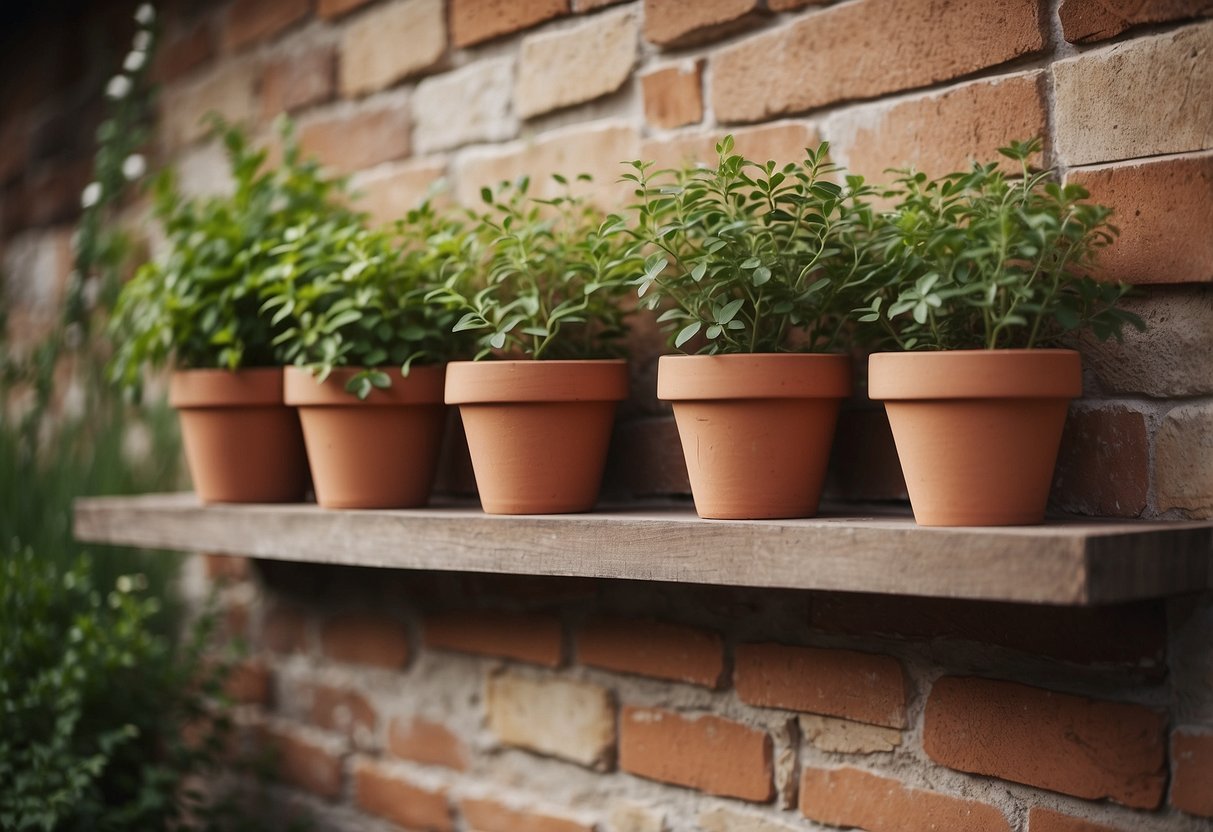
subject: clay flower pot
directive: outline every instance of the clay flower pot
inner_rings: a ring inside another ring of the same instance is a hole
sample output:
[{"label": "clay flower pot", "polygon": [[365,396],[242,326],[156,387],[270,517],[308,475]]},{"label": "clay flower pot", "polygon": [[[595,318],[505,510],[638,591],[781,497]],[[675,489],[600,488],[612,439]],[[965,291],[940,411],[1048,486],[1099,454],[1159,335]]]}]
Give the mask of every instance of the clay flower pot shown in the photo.
[{"label": "clay flower pot", "polygon": [[489,514],[546,514],[589,511],[596,503],[604,469],[617,402],[628,397],[628,369],[624,360],[548,361],[507,361],[454,362],[447,366],[446,403],[459,405],[482,506]]},{"label": "clay flower pot", "polygon": [[268,503],[297,502],[303,498],[308,482],[306,458],[297,414],[283,403],[283,372],[281,368],[258,368],[231,372],[224,370],[188,370],[171,373],[169,401],[179,412],[186,457],[197,495],[204,503]]},{"label": "clay flower pot", "polygon": [[1082,394],[1080,354],[1071,350],[976,350],[970,351],[879,353],[869,357],[869,390],[871,398],[885,401],[916,522],[929,526],[1035,525],[1043,520],[1069,400]]},{"label": "clay flower pot", "polygon": [[437,466],[447,411],[443,402],[445,366],[413,366],[406,378],[389,369],[393,384],[387,389],[374,389],[364,401],[344,389],[348,379],[359,371],[356,367],[334,370],[322,384],[305,368],[287,367],[284,391],[287,404],[298,407],[318,504],[327,508],[400,508],[424,506],[428,501]]},{"label": "clay flower pot", "polygon": [[715,519],[762,519],[808,517],[817,512],[840,405],[851,390],[850,358],[843,355],[799,354],[757,354],[705,356],[662,356],[658,365],[658,398],[672,402],[698,516]]}]

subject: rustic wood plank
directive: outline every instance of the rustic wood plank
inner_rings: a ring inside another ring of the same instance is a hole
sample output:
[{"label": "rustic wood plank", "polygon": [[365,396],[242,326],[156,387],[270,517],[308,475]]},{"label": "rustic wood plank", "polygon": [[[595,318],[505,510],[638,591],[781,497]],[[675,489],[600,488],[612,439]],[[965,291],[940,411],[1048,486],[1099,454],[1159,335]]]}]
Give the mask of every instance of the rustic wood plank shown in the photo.
[{"label": "rustic wood plank", "polygon": [[389,511],[331,511],[311,505],[200,505],[191,494],[155,494],[132,497],[80,499],[75,506],[75,535],[81,541],[170,549],[218,552],[284,560],[396,568],[613,578],[746,586],[796,588],[1076,605],[1161,597],[1213,588],[1213,522],[1144,522],[1061,520],[1033,528],[918,528],[908,516],[867,514],[782,521],[703,521],[683,507],[631,507],[588,514],[533,517],[486,516],[476,508],[460,507]]}]

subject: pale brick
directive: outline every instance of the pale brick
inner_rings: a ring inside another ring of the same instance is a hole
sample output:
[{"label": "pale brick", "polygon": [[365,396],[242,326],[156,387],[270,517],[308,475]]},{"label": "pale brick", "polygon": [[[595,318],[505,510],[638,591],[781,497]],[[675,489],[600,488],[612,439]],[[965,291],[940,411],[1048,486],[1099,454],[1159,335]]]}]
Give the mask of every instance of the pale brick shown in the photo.
[{"label": "pale brick", "polygon": [[698,123],[703,120],[702,80],[703,60],[690,60],[662,67],[646,73],[640,77],[646,119],[649,124],[667,129]]},{"label": "pale brick", "polygon": [[520,47],[515,94],[515,111],[523,118],[595,99],[618,90],[630,77],[637,55],[639,24],[633,11],[627,10],[596,16],[573,28],[527,36]]},{"label": "pale brick", "polygon": [[1154,288],[1142,296],[1122,301],[1121,308],[1141,316],[1147,328],[1143,333],[1130,326],[1124,329],[1124,344],[1112,340],[1100,342],[1090,336],[1084,339],[1082,348],[1085,365],[1093,371],[1102,392],[1112,394],[1138,394],[1161,398],[1203,395],[1213,395],[1213,287]]},{"label": "pale brick", "polygon": [[967,83],[903,101],[848,109],[828,121],[825,127],[834,159],[852,171],[863,175],[870,181],[884,182],[890,180],[886,170],[912,167],[932,177],[969,168],[974,160],[984,162],[1003,160],[1005,169],[1018,171],[1017,164],[998,156],[997,150],[1015,140],[1024,140],[1047,134],[1047,106],[1044,72],[1034,71],[1010,76]]},{"label": "pale brick", "polygon": [[288,28],[300,23],[308,17],[311,11],[312,0],[236,0],[227,8],[224,23],[224,44],[230,50],[241,49],[256,42],[277,36]]},{"label": "pale brick", "polygon": [[569,0],[451,0],[450,14],[452,39],[455,46],[463,47],[525,29],[547,20],[570,13]]},{"label": "pale brick", "polygon": [[325,45],[278,56],[267,63],[262,72],[260,85],[261,113],[263,118],[269,119],[281,113],[292,113],[300,109],[329,101],[335,93],[336,53],[332,46]]},{"label": "pale brick", "polygon": [[0,276],[4,281],[3,300],[7,309],[19,309],[36,317],[52,318],[57,312],[72,264],[71,233],[66,230],[34,230],[17,235],[5,241],[3,251],[3,267]]},{"label": "pale brick", "polygon": [[407,104],[402,100],[376,100],[374,105],[351,111],[342,109],[304,122],[299,128],[299,144],[305,155],[314,157],[333,170],[342,173],[350,173],[407,156],[410,151],[410,119]]},{"label": "pale brick", "polygon": [[176,180],[180,193],[191,198],[228,195],[234,192],[235,183],[231,175],[229,163],[224,145],[220,139],[214,139],[186,150],[176,158]]},{"label": "pale brick", "polygon": [[446,51],[447,34],[443,0],[396,0],[376,7],[355,19],[345,31],[340,44],[340,91],[345,96],[358,96],[391,86],[406,78],[431,68],[441,60]]},{"label": "pale brick", "polygon": [[1044,49],[1040,4],[1034,0],[918,0],[903,11],[892,15],[885,3],[863,0],[812,13],[771,31],[759,34],[721,50],[711,61],[714,111],[720,122],[754,122],[782,114],[814,109],[837,101],[873,97],[889,92],[934,84]]},{"label": "pale brick", "polygon": [[701,812],[697,820],[698,826],[705,832],[795,832],[802,827],[795,826],[759,815],[725,807],[718,807]]},{"label": "pale brick", "polygon": [[644,6],[645,26],[645,39],[653,43],[664,45],[683,45],[705,40],[737,28],[753,19],[761,7],[760,0],[645,0]]},{"label": "pale brick", "polygon": [[373,223],[380,224],[391,223],[403,217],[429,196],[436,205],[449,203],[449,191],[442,187],[442,181],[446,174],[446,162],[442,159],[419,159],[379,166],[367,174],[355,177],[351,183],[356,196],[355,207],[368,213]]},{"label": "pale brick", "polygon": [[511,109],[511,92],[513,85],[513,59],[508,57],[478,61],[455,71],[426,79],[419,84],[413,96],[414,139],[418,152],[425,153],[456,147],[475,142],[500,142],[514,137],[518,131],[518,123]]},{"label": "pale brick", "polygon": [[1131,40],[1053,63],[1056,154],[1067,165],[1080,165],[1162,154],[1200,150],[1213,147],[1213,42],[1213,22],[1188,26],[1173,32]]},{"label": "pale brick", "polygon": [[608,765],[615,740],[615,706],[609,691],[596,685],[553,677],[539,678],[503,672],[491,676],[488,683],[487,703],[489,729],[503,743],[568,760],[588,767],[603,768]]},{"label": "pale brick", "polygon": [[163,108],[161,133],[167,145],[174,149],[206,136],[211,129],[205,119],[212,111],[231,123],[247,122],[259,111],[255,88],[258,75],[256,62],[251,58],[221,62],[208,72],[165,92],[165,98],[173,102],[172,106]]},{"label": "pale brick", "polygon": [[1213,403],[1205,401],[1179,405],[1168,412],[1158,434],[1155,453],[1155,475],[1157,507],[1160,511],[1183,509],[1192,516],[1203,518],[1213,517]]},{"label": "pale brick", "polygon": [[870,754],[894,751],[902,742],[901,732],[895,729],[818,715],[799,715],[800,731],[805,740],[821,751],[855,754]]},{"label": "pale brick", "polygon": [[1063,0],[1058,11],[1066,40],[1073,42],[1090,42],[1108,39],[1136,26],[1213,14],[1213,0],[1151,0],[1144,2],[1133,0]]},{"label": "pale brick", "polygon": [[1115,244],[1099,253],[1099,275],[1103,279],[1141,284],[1158,283],[1213,282],[1213,234],[1208,233],[1213,226],[1213,151],[1070,170],[1066,181],[1081,185],[1091,192],[1091,201],[1115,209],[1111,221],[1121,232]]},{"label": "pale brick", "polygon": [[658,139],[648,139],[643,142],[641,152],[642,159],[656,162],[657,168],[669,168],[698,163],[715,165],[718,158],[715,147],[726,134],[734,135],[734,153],[762,162],[773,160],[782,165],[803,160],[805,147],[815,147],[821,142],[816,126],[810,122],[797,120],[784,120],[756,126],[733,129],[718,128],[712,131],[682,132]]},{"label": "pale brick", "polygon": [[609,832],[667,832],[667,826],[664,813],[659,809],[627,803],[615,804],[609,814]]}]

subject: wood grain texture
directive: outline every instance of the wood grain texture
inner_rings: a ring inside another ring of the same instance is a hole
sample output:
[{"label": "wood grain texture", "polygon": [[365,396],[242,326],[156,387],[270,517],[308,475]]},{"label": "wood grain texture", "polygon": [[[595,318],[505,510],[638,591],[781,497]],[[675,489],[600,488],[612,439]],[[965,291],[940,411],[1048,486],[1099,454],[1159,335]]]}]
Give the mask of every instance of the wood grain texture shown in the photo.
[{"label": "wood grain texture", "polygon": [[1011,528],[922,528],[904,515],[828,516],[803,520],[755,521],[703,521],[683,507],[631,507],[579,515],[535,516],[490,516],[468,507],[357,511],[321,509],[314,505],[201,505],[192,494],[156,494],[139,496],[79,499],[75,506],[75,535],[80,541],[194,551],[208,551],[282,560],[410,569],[612,578],[743,586],[811,589],[1074,605],[1085,605],[1161,597],[1213,588],[1213,522],[1150,522],[1054,520],[1043,526]]}]

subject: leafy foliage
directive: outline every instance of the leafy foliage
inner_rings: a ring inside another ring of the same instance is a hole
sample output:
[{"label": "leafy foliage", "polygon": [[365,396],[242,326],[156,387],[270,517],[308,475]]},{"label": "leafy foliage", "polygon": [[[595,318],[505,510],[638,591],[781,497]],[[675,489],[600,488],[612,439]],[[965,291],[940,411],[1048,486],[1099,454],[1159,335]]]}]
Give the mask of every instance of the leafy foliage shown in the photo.
[{"label": "leafy foliage", "polygon": [[859,311],[861,322],[874,328],[876,339],[903,349],[971,349],[1044,347],[1079,329],[1088,328],[1099,338],[1120,337],[1124,324],[1144,327],[1139,318],[1115,307],[1130,287],[1093,279],[1098,251],[1114,241],[1117,230],[1109,224],[1110,208],[1085,202],[1090,193],[1076,184],[1058,185],[1049,171],[1031,171],[1028,159],[1041,149],[1039,139],[999,149],[1002,155],[1019,163],[1018,176],[1010,177],[996,163],[976,164],[969,170],[931,179],[920,173],[904,172],[886,195],[897,203],[865,242],[881,261],[868,307]]},{"label": "leafy foliage", "polygon": [[[622,302],[629,293],[629,279],[641,266],[639,247],[616,220],[570,192],[551,199],[529,198],[530,179],[524,178],[513,184],[504,184],[495,192],[486,188],[481,192],[486,208],[470,215],[472,238],[461,248],[459,266],[451,272],[444,286],[431,293],[431,299],[451,304],[463,311],[453,331],[476,333],[477,360],[493,355],[539,359],[601,358],[617,352],[616,342],[625,332],[626,310]],[[557,183],[568,186],[567,178],[556,175]]]},{"label": "leafy foliage", "polygon": [[670,328],[676,349],[692,344],[698,352],[709,354],[794,351],[826,351],[837,348],[849,315],[869,274],[854,256],[856,248],[842,243],[872,223],[872,212],[862,198],[870,192],[861,177],[847,176],[843,187],[830,180],[839,170],[827,160],[828,144],[807,150],[804,162],[779,167],[772,161],[761,164],[735,154],[732,135],[717,144],[718,162],[715,167],[652,171],[652,163],[635,161],[624,179],[636,183],[635,234],[654,249],[635,284],[646,308],[665,308],[658,320]]}]

